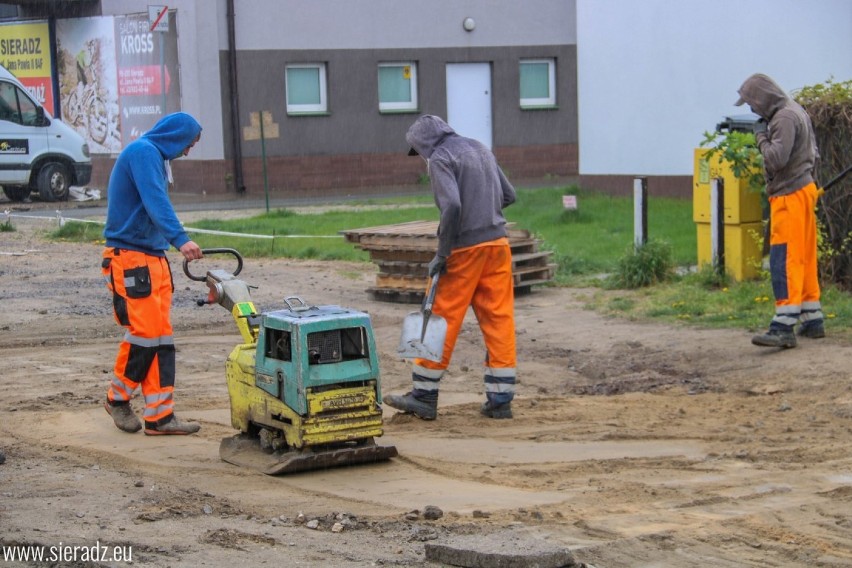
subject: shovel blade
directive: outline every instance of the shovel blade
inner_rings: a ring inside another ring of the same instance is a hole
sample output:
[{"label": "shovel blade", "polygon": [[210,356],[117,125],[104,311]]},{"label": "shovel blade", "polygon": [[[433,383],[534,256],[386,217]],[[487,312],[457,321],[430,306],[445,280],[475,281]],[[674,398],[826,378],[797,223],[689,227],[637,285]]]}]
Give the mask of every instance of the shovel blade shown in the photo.
[{"label": "shovel blade", "polygon": [[426,319],[423,312],[410,312],[404,319],[401,337],[397,352],[400,357],[408,359],[419,358],[439,362],[442,358],[447,329],[447,323],[444,318],[433,314]]}]

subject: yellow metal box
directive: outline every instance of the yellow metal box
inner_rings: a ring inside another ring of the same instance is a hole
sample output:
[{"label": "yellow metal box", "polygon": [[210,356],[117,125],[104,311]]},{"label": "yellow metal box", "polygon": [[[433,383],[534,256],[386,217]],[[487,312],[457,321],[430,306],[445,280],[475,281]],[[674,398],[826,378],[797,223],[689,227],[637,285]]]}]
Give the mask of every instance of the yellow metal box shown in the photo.
[{"label": "yellow metal box", "polygon": [[[762,250],[763,222],[756,222],[739,225],[724,225],[724,234],[725,269],[737,281],[754,279],[759,276],[762,264]],[[712,263],[712,249],[710,223],[696,223],[697,231],[698,266]]]},{"label": "yellow metal box", "polygon": [[710,196],[711,180],[718,177],[723,179],[724,185],[724,224],[737,224],[761,221],[762,217],[761,197],[759,193],[749,191],[747,179],[739,179],[734,175],[730,161],[720,161],[719,155],[707,158],[708,148],[696,148],[694,153],[693,208],[693,220],[697,223],[701,222],[706,223],[711,222]]}]

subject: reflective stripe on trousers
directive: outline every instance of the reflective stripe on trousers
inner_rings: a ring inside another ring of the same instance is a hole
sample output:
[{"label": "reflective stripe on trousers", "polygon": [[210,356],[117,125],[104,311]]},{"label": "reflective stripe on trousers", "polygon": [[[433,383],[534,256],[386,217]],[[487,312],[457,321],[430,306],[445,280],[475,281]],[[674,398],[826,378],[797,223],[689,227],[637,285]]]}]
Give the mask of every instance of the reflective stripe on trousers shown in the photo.
[{"label": "reflective stripe on trousers", "polygon": [[433,314],[439,315],[447,321],[447,333],[441,362],[436,362],[415,358],[412,374],[415,388],[437,391],[439,382],[449,364],[468,307],[472,307],[480,327],[487,351],[484,376],[486,395],[494,404],[501,404],[512,400],[516,381],[516,348],[514,314],[514,297],[511,256],[508,239],[503,238],[453,251],[447,261],[445,273],[441,275],[433,307]]},{"label": "reflective stripe on trousers", "polygon": [[108,288],[113,294],[114,317],[126,330],[116,357],[108,397],[111,402],[129,401],[137,386],[141,386],[145,407],[143,415],[147,426],[155,426],[171,420],[173,409],[173,391],[175,379],[175,350],[170,319],[173,285],[168,259],[122,249],[106,248],[103,254],[102,272]]},{"label": "reflective stripe on trousers", "polygon": [[791,328],[799,321],[822,319],[817,263],[817,233],[815,207],[818,195],[815,183],[811,183],[789,195],[770,197],[771,221],[770,246],[770,270],[776,309],[771,327]]}]

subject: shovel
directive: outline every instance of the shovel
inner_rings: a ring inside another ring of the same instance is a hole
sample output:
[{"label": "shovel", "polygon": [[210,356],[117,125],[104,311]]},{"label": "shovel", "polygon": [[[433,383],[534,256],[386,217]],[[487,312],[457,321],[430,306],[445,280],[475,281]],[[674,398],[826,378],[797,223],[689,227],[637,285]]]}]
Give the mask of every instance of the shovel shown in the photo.
[{"label": "shovel", "polygon": [[419,358],[439,362],[442,358],[447,329],[447,322],[443,317],[432,314],[432,307],[440,276],[436,274],[431,281],[430,287],[419,311],[409,313],[404,319],[402,333],[397,353],[400,357],[408,359]]},{"label": "shovel", "polygon": [[824,186],[818,189],[818,196],[821,196],[824,192],[830,188],[846,176],[852,169],[852,164],[847,167]]}]

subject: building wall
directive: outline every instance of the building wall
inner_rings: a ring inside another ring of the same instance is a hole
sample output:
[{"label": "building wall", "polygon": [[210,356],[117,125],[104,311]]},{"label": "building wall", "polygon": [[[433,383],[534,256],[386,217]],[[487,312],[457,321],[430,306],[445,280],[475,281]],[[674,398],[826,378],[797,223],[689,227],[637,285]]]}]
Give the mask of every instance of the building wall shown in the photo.
[{"label": "building wall", "polygon": [[[279,128],[279,138],[261,141],[240,139],[244,187],[250,192],[263,191],[263,151],[270,188],[273,192],[334,191],[418,183],[424,171],[422,162],[405,156],[404,132],[421,111],[446,116],[445,64],[449,62],[490,62],[492,66],[493,147],[505,170],[514,177],[532,178],[554,175],[572,175],[578,172],[577,70],[575,0],[531,0],[521,3],[511,0],[436,0],[426,3],[409,0],[374,0],[367,4],[341,0],[328,0],[306,3],[300,0],[239,0],[235,2],[239,129],[250,125],[251,112],[269,112]],[[228,47],[226,1],[174,0],[168,7],[178,11],[183,109],[199,118],[205,130],[190,158],[176,161],[174,169],[177,185],[217,193],[236,191]],[[320,61],[328,63],[329,112],[328,116],[286,116],[284,65],[300,61]],[[417,60],[420,108],[413,114],[379,114],[377,99],[377,65],[378,61]],[[518,97],[518,66],[520,57],[557,57],[558,110],[520,111]],[[147,11],[148,0],[102,0],[104,15]],[[114,158],[97,159],[92,182],[105,183]],[[471,33],[463,29],[462,20],[473,17],[477,25]]]},{"label": "building wall", "polygon": [[[348,0],[236,0],[236,32],[239,50],[336,49],[387,49],[403,47],[424,48],[576,44],[576,0],[428,0],[375,0],[356,2]],[[465,17],[472,17],[476,23],[475,31],[467,32],[461,27]]]},{"label": "building wall", "polygon": [[[519,46],[507,48],[450,48],[367,50],[317,50],[243,51],[238,54],[240,87],[239,97],[242,121],[246,125],[249,114],[263,110],[279,128],[279,138],[266,139],[263,148],[260,141],[243,141],[242,148],[244,159],[259,158],[264,150],[268,157],[291,158],[284,160],[267,160],[268,176],[276,190],[305,188],[312,183],[326,189],[343,182],[347,188],[416,183],[423,171],[422,162],[406,156],[405,131],[421,112],[446,116],[447,106],[445,67],[447,62],[489,62],[492,66],[493,144],[496,155],[505,157],[504,169],[509,173],[526,178],[546,175],[572,175],[577,173],[576,46]],[[325,62],[327,66],[329,114],[320,116],[287,116],[283,70],[288,62]],[[377,66],[380,61],[412,61],[418,65],[419,111],[410,113],[380,113],[378,109]],[[560,108],[534,111],[520,109],[518,97],[518,67],[520,57],[545,57],[556,57]],[[230,138],[230,106],[222,109],[225,138]],[[322,183],[316,171],[329,168],[328,183]],[[246,181],[246,188],[256,187],[257,177]],[[371,161],[380,164],[379,168],[369,167]],[[234,155],[226,149],[226,159]]]},{"label": "building wall", "polygon": [[[445,67],[448,62],[489,62],[492,67],[493,143],[495,147],[524,145],[577,143],[576,91],[576,46],[530,46],[505,48],[452,48],[365,50],[314,50],[242,51],[238,53],[241,119],[245,124],[250,114],[261,110],[271,114],[280,129],[280,138],[266,141],[266,153],[286,155],[305,154],[333,154],[408,151],[403,136],[408,127],[420,113],[437,114],[446,118],[447,106]],[[287,116],[284,69],[287,63],[322,62],[326,64],[328,80],[328,116]],[[379,113],[377,65],[385,61],[416,61],[419,90],[419,110],[409,113]],[[546,57],[557,58],[559,106],[555,109],[539,110],[521,110],[519,104],[519,61],[521,57]],[[250,156],[260,155],[260,143],[245,146],[244,153]],[[222,99],[227,97],[227,85],[223,85]],[[225,105],[222,112],[231,110]]]},{"label": "building wall", "polygon": [[837,82],[852,79],[852,3],[848,0],[822,0],[813,3],[796,0],[646,0],[638,3],[619,0],[577,0],[580,172],[584,186],[620,192],[631,192],[633,175],[648,176],[651,194],[658,189],[690,196],[694,147],[727,115],[749,113],[748,107],[733,107],[739,86],[751,73],[762,72],[771,76],[788,92],[834,78]]}]

